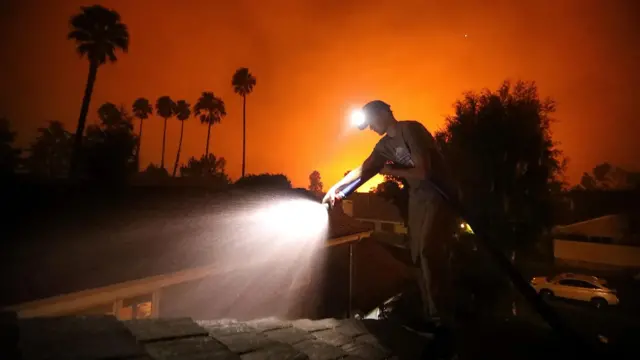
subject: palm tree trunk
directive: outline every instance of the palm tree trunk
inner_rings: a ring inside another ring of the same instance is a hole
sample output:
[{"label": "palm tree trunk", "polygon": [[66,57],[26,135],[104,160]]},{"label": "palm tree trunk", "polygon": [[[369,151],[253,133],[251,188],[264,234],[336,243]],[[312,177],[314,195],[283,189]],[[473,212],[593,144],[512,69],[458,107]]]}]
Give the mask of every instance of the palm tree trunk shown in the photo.
[{"label": "palm tree trunk", "polygon": [[75,136],[74,147],[70,169],[70,177],[73,177],[77,175],[78,165],[82,144],[82,139],[86,123],[86,119],[97,74],[99,64],[95,61],[90,61],[89,72],[84,94],[82,104]]},{"label": "palm tree trunk", "polygon": [[208,130],[206,144],[205,157],[208,157],[209,151],[209,143],[210,137],[211,123],[209,123],[208,126]]},{"label": "palm tree trunk", "polygon": [[246,153],[246,95],[243,95],[243,142],[242,163],[242,167],[241,176],[244,177],[245,175]]},{"label": "palm tree trunk", "polygon": [[165,169],[164,168],[165,148],[166,138],[166,132],[167,118],[164,118],[163,138],[162,146],[161,163],[161,168]]},{"label": "palm tree trunk", "polygon": [[175,177],[176,175],[177,167],[178,167],[181,150],[181,147],[183,136],[184,121],[181,121],[181,130],[180,135],[179,144],[177,152],[176,159],[173,170],[172,176]]},{"label": "palm tree trunk", "polygon": [[140,120],[139,133],[138,143],[137,154],[137,170],[140,171],[140,157],[141,145],[141,141],[143,130],[143,123],[144,119],[141,118]]}]

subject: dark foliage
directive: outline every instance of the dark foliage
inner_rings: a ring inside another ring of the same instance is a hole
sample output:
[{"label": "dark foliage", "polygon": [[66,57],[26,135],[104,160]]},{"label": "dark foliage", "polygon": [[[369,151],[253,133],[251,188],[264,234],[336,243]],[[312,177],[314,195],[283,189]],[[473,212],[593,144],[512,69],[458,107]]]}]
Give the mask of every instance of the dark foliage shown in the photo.
[{"label": "dark foliage", "polygon": [[566,163],[552,138],[550,127],[552,114],[555,110],[555,102],[550,99],[540,99],[535,83],[519,81],[514,84],[506,81],[495,91],[485,90],[479,93],[468,93],[455,104],[455,114],[447,118],[446,127],[437,134],[436,138],[447,161],[459,182],[463,196],[462,201],[466,209],[477,221],[481,221],[492,235],[501,235],[494,238],[510,239],[506,243],[496,244],[508,248],[514,248],[521,244],[536,240],[552,223],[551,215],[552,193],[562,187],[561,177]]},{"label": "dark foliage", "polygon": [[250,174],[247,176],[239,179],[235,184],[237,187],[250,188],[254,187],[257,188],[282,189],[289,189],[293,187],[289,179],[283,174],[275,174],[265,173],[263,174],[257,174],[259,175]]},{"label": "dark foliage", "polygon": [[309,175],[309,179],[310,183],[308,190],[316,195],[322,194],[323,192],[323,182],[322,182],[320,173],[316,170]]},{"label": "dark foliage", "polygon": [[214,154],[210,154],[207,156],[203,155],[199,160],[191,156],[186,165],[181,167],[180,170],[182,177],[189,178],[202,178],[209,179],[217,184],[229,184],[230,180],[225,172],[226,161],[223,157],[217,158]]},{"label": "dark foliage", "polygon": [[0,117],[0,176],[5,176],[13,174],[19,163],[20,150],[14,147],[14,143],[16,138],[16,132],[11,130],[10,123],[8,119]]},{"label": "dark foliage", "polygon": [[86,140],[84,141],[82,162],[84,173],[91,181],[112,185],[123,184],[131,175],[137,171],[136,152],[138,140],[133,131],[132,118],[123,107],[118,108],[107,102],[97,111],[102,124],[89,126],[87,129]]},{"label": "dark foliage", "polygon": [[38,136],[31,145],[29,151],[29,155],[26,161],[27,170],[32,174],[39,177],[56,178],[64,178],[68,176],[72,149],[73,145],[73,134],[66,130],[61,122],[57,121],[50,121],[48,127],[38,129]]}]

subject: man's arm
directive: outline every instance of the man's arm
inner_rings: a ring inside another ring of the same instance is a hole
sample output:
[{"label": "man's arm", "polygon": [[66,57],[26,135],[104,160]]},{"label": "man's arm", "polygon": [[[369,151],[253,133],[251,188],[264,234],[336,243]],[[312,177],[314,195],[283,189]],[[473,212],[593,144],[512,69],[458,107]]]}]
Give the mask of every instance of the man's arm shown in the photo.
[{"label": "man's arm", "polygon": [[342,179],[332,187],[334,191],[355,181],[361,178],[361,184],[367,181],[378,173],[383,167],[385,162],[383,158],[374,151],[370,155],[363,163],[363,164],[351,171]]},{"label": "man's arm", "polygon": [[363,163],[363,164],[351,171],[343,178],[334,185],[328,190],[323,202],[327,202],[335,193],[343,187],[350,184],[359,179],[361,180],[360,186],[374,176],[383,168],[385,160],[374,150],[367,159]]}]

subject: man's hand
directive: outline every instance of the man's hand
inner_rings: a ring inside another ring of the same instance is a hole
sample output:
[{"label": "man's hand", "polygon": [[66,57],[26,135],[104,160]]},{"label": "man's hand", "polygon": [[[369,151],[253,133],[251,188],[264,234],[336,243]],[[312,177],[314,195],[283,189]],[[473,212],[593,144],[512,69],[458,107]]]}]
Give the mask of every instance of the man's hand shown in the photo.
[{"label": "man's hand", "polygon": [[395,169],[391,166],[389,164],[385,164],[383,168],[379,171],[379,174],[384,175],[393,175]]},{"label": "man's hand", "polygon": [[329,208],[330,209],[334,207],[337,201],[341,200],[340,199],[337,194],[335,190],[336,189],[330,188],[327,192],[322,201],[323,204],[327,204]]}]

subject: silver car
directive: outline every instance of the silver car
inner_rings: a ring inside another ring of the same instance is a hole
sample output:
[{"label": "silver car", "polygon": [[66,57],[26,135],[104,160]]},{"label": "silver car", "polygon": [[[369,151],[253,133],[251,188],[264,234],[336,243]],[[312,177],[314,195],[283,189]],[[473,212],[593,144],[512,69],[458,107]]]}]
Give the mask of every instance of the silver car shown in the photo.
[{"label": "silver car", "polygon": [[619,300],[616,290],[607,286],[607,281],[599,277],[569,273],[565,273],[552,277],[534,277],[530,283],[539,294],[545,298],[549,299],[555,297],[590,302],[596,307],[599,308],[609,305],[619,305]]}]

